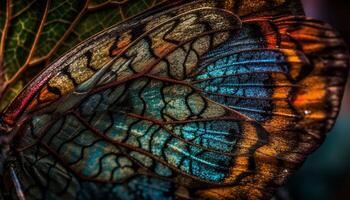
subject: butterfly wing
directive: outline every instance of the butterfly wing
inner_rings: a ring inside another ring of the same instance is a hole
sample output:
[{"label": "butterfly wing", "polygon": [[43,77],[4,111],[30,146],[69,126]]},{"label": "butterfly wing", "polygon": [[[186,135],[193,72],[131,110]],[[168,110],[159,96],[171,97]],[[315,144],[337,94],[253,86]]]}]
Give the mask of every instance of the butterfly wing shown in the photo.
[{"label": "butterfly wing", "polygon": [[[16,169],[23,184],[26,196],[34,198],[56,198],[63,194],[70,198],[79,198],[80,193],[85,194],[84,183],[90,181],[119,184],[123,183],[134,184],[142,181],[130,181],[135,177],[147,176],[144,182],[160,182],[149,177],[175,178],[182,173],[199,180],[217,181],[218,176],[223,176],[223,172],[229,170],[227,157],[220,158],[217,149],[215,158],[212,152],[198,144],[192,149],[192,142],[177,135],[171,130],[173,121],[163,122],[165,115],[160,118],[162,108],[142,104],[144,100],[138,94],[148,89],[147,95],[162,95],[152,91],[156,87],[164,88],[164,94],[169,102],[167,114],[177,118],[179,122],[184,119],[181,113],[176,112],[173,105],[187,93],[191,93],[188,87],[177,86],[163,86],[161,80],[152,80],[150,76],[164,73],[168,73],[181,80],[198,65],[200,56],[227,40],[233,30],[241,28],[240,20],[234,15],[224,10],[211,7],[206,3],[199,7],[182,7],[178,10],[166,12],[145,22],[139,22],[134,28],[126,27],[119,35],[110,30],[97,37],[96,41],[102,42],[90,49],[83,44],[75,51],[64,57],[38,77],[18,98],[20,105],[16,102],[7,109],[4,119],[8,124],[25,118],[15,131],[17,136],[23,135],[15,147],[22,153],[21,160]],[[209,177],[202,170],[192,175],[188,166],[179,159],[188,159],[193,156],[198,163],[208,163],[204,165],[216,175]],[[210,101],[201,114],[208,118],[219,116],[215,113],[220,106]],[[220,114],[229,119],[237,117],[242,118],[239,114],[221,108]],[[206,103],[200,96],[193,96],[193,106],[198,102]],[[178,152],[178,145],[189,148],[188,152]],[[141,138],[140,131],[145,131],[143,145],[137,143]],[[220,162],[225,163],[226,167],[215,168]],[[98,97],[103,97],[102,102],[95,104]],[[202,45],[202,40],[208,40],[206,45]],[[180,93],[172,93],[177,87]],[[154,99],[164,103],[165,99]],[[194,123],[199,116],[193,116]],[[106,117],[112,121],[104,121]],[[126,100],[129,96],[133,101]],[[193,150],[196,155],[191,155]],[[156,198],[152,192],[152,198]],[[184,57],[178,59],[179,55]]]},{"label": "butterfly wing", "polygon": [[190,4],[169,10],[138,22],[133,21],[108,30],[84,43],[54,63],[29,85],[5,112],[3,120],[11,127],[15,127],[12,134],[20,139],[14,141],[15,155],[15,167],[27,198],[59,198],[62,194],[67,198],[166,199],[179,198],[246,199],[269,198],[275,187],[283,183],[311,151],[321,143],[325,133],[332,125],[338,108],[347,70],[347,62],[343,43],[330,27],[318,21],[302,17],[243,17],[242,22],[229,12],[214,8],[218,4],[207,1],[202,4]]},{"label": "butterfly wing", "polygon": [[[243,19],[243,27],[238,36],[207,55],[209,60],[199,72],[200,84],[211,98],[233,108],[243,114],[257,120],[268,134],[264,136],[265,144],[259,146],[248,156],[238,157],[233,168],[231,178],[239,181],[238,187],[220,187],[196,192],[201,198],[222,199],[230,198],[237,199],[267,199],[272,197],[266,193],[274,190],[276,186],[284,183],[290,175],[294,173],[307,156],[319,146],[325,138],[326,134],[333,125],[338,112],[348,71],[348,55],[344,43],[336,32],[327,25],[317,20],[303,17],[288,16],[284,17],[249,18]],[[252,143],[248,130],[240,145],[244,147],[240,150],[245,152]],[[242,169],[241,173],[236,169]]]}]

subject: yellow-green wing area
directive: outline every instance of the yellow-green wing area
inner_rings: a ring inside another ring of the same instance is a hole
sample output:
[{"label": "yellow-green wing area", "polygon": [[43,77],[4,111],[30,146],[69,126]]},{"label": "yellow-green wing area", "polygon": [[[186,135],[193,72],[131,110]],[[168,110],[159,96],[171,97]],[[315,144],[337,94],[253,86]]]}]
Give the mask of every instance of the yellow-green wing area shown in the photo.
[{"label": "yellow-green wing area", "polygon": [[15,0],[4,0],[0,2],[0,65],[1,72],[0,81],[1,87],[0,91],[1,109],[7,106],[11,100],[15,97],[30,80],[56,58],[75,46],[82,41],[99,32],[126,19],[138,14],[153,6],[163,2],[160,0],[85,0],[80,1],[60,0],[44,0],[46,1],[32,0],[17,1]]}]

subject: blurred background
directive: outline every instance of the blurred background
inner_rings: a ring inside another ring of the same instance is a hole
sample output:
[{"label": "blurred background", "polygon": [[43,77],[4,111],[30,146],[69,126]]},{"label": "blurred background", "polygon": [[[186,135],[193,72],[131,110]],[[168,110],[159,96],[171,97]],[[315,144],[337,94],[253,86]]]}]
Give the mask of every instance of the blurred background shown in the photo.
[{"label": "blurred background", "polygon": [[[350,85],[348,80],[340,114],[336,124],[323,145],[309,157],[297,174],[294,175],[287,185],[279,190],[277,199],[290,200],[350,200]],[[337,29],[350,47],[350,0],[302,0],[303,2],[306,15],[323,20],[329,23]]]}]

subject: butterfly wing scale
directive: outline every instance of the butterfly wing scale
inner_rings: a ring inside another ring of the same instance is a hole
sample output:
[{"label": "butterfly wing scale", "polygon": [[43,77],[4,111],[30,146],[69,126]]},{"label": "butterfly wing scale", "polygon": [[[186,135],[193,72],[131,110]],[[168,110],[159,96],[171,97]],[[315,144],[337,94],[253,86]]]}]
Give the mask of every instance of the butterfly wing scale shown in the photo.
[{"label": "butterfly wing scale", "polygon": [[[200,4],[190,4],[173,9],[143,20],[139,23],[122,24],[97,36],[66,55],[41,74],[9,107],[5,113],[4,121],[9,124],[20,123],[14,132],[19,139],[16,143],[16,169],[28,198],[58,198],[63,195],[68,198],[169,199],[175,198],[250,199],[269,198],[276,186],[283,184],[309,153],[319,145],[334,122],[345,80],[344,73],[348,69],[344,44],[332,29],[321,22],[303,17],[242,17],[242,23],[237,17],[226,11],[213,7],[224,5],[207,1]],[[242,3],[235,8],[249,5]],[[95,43],[91,47],[87,43]]]}]

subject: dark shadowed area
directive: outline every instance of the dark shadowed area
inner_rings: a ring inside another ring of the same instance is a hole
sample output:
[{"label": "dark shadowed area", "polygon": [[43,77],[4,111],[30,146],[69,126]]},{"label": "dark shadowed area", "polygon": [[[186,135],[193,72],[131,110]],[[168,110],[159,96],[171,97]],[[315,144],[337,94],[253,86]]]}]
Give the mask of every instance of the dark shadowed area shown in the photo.
[{"label": "dark shadowed area", "polygon": [[[350,199],[350,85],[348,81],[339,117],[335,126],[328,136],[324,144],[315,152],[310,156],[296,175],[295,174],[286,187],[280,189],[278,193],[278,199],[289,200],[346,200]],[[306,15],[323,20],[329,23],[338,30],[347,42],[350,47],[350,0],[303,0]]]}]

